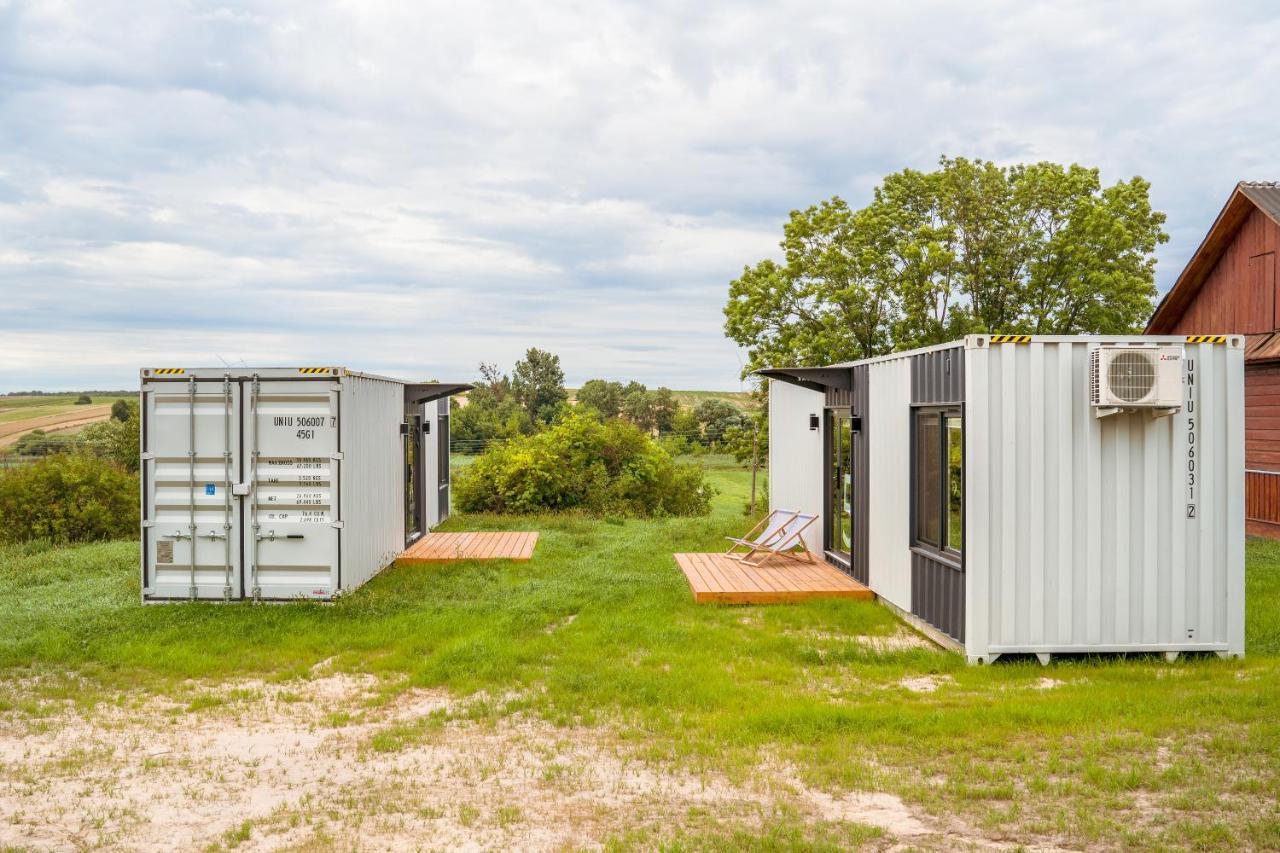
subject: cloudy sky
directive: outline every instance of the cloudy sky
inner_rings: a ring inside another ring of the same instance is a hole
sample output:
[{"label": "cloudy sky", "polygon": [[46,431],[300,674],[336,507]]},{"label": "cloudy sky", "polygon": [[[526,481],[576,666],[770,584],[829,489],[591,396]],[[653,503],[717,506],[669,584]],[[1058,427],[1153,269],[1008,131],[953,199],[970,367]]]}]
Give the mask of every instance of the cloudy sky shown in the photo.
[{"label": "cloudy sky", "polygon": [[560,353],[571,384],[597,375],[684,388],[737,388],[740,355],[720,330],[727,285],[745,265],[774,254],[787,212],[836,194],[864,204],[880,176],[907,166],[929,168],[941,153],[1015,162],[1045,159],[1098,166],[1108,183],[1137,174],[1149,178],[1172,239],[1159,253],[1159,285],[1167,289],[1238,179],[1280,179],[1276,86],[1280,76],[1280,14],[1272,3],[1146,3],[982,3],[392,2],[0,1],[0,389],[134,387],[139,365],[336,364],[407,377],[468,379],[481,359],[509,366],[529,345]]}]

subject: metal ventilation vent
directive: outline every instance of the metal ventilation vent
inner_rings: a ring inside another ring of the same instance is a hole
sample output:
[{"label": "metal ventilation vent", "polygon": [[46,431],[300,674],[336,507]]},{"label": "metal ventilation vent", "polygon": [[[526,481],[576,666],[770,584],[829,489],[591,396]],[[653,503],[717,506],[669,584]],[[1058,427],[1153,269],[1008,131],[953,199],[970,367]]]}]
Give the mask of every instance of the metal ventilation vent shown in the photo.
[{"label": "metal ventilation vent", "polygon": [[1112,394],[1124,403],[1136,403],[1142,401],[1150,395],[1155,388],[1156,378],[1155,353],[1151,351],[1127,351],[1118,353],[1113,357],[1108,367],[1108,383]]}]

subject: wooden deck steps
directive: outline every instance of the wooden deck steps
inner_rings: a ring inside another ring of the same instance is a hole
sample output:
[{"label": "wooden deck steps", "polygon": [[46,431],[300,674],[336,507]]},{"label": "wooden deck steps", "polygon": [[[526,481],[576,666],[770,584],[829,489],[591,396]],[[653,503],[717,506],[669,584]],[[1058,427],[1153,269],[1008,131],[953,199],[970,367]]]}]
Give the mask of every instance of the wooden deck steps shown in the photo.
[{"label": "wooden deck steps", "polygon": [[675,553],[676,563],[685,575],[695,601],[701,603],[717,602],[722,603],[754,604],[795,602],[819,598],[874,599],[873,592],[815,555],[812,563],[801,556],[794,557],[771,555],[758,566],[750,566],[719,553]]},{"label": "wooden deck steps", "polygon": [[523,561],[531,559],[539,535],[534,532],[430,532],[425,534],[398,556],[396,562],[403,565],[426,564],[462,560],[505,559]]}]

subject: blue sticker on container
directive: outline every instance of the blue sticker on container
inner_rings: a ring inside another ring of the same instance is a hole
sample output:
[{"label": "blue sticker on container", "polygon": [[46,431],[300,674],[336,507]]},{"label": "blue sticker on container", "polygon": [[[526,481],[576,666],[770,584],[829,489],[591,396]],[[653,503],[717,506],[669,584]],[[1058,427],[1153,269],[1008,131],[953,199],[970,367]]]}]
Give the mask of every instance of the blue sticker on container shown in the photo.
[{"label": "blue sticker on container", "polygon": [[215,484],[211,483],[207,483],[205,489],[205,494],[211,496],[215,494]]}]

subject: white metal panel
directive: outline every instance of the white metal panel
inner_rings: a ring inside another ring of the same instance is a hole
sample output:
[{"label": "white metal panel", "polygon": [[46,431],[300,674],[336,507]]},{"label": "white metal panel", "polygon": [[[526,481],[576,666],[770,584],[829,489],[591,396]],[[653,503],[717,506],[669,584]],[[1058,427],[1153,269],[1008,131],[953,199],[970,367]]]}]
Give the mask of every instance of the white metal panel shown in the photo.
[{"label": "white metal panel", "polygon": [[239,504],[231,499],[230,489],[238,473],[240,432],[237,386],[228,381],[192,381],[143,382],[141,396],[144,437],[142,466],[143,510],[143,595],[144,599],[197,598],[222,599],[240,597]]},{"label": "white metal panel", "polygon": [[[803,533],[806,546],[819,555],[823,550],[825,472],[823,446],[824,421],[823,417],[824,397],[822,393],[773,379],[769,383],[769,488],[770,510],[783,509],[817,514],[820,518]],[[810,429],[810,417],[818,417],[818,429]]]},{"label": "white metal panel", "polygon": [[[1144,412],[1094,418],[1087,387],[1089,350],[1102,342],[1153,339],[1035,338],[1028,344],[989,345],[971,336],[966,355],[966,568],[969,575],[966,642],[970,658],[1009,652],[1207,650],[1243,654],[1243,354],[1238,345],[1187,344],[1187,399],[1180,414],[1155,418]],[[873,451],[873,467],[885,454]]]},{"label": "white metal panel", "polygon": [[910,537],[911,461],[910,457],[911,411],[911,362],[908,357],[878,361],[870,366],[868,372],[868,412],[870,441],[869,480],[871,492],[868,503],[869,522],[868,539],[869,587],[879,595],[909,614],[912,602]]},{"label": "white metal panel", "polygon": [[450,422],[450,398],[446,397],[439,400],[429,402],[423,405],[423,419],[429,430],[423,437],[422,450],[424,459],[422,489],[428,529],[434,528],[449,517],[451,477],[448,449]]},{"label": "white metal panel", "polygon": [[349,590],[360,586],[393,561],[405,546],[405,504],[404,439],[399,428],[405,419],[403,383],[349,373],[342,381],[340,400],[342,430],[341,441],[343,456],[341,467],[342,547],[341,590]]},{"label": "white metal panel", "polygon": [[336,405],[336,380],[263,380],[247,379],[245,389],[246,480],[250,487],[246,511],[247,595],[258,599],[329,598],[337,589],[338,555],[338,531],[334,528],[337,506],[339,412]]}]

